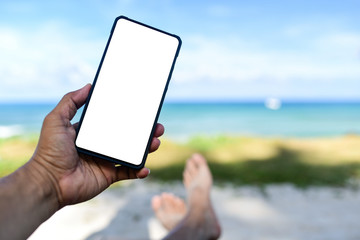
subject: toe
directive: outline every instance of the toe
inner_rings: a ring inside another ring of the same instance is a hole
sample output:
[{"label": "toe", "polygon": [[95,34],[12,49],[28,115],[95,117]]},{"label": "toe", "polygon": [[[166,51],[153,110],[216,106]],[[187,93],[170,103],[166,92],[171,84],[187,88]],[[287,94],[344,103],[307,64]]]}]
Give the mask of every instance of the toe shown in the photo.
[{"label": "toe", "polygon": [[178,211],[181,212],[185,213],[186,211],[186,207],[185,203],[182,199],[178,198],[176,198],[174,202],[174,204],[175,204]]},{"label": "toe", "polygon": [[196,175],[197,170],[197,166],[193,158],[190,158],[187,162],[186,166],[185,171],[189,173],[190,176],[192,176]]},{"label": "toe", "polygon": [[196,153],[194,154],[193,154],[192,158],[194,162],[197,166],[206,165],[207,165],[207,163],[205,159],[201,154]]},{"label": "toe", "polygon": [[156,210],[160,209],[161,205],[161,197],[157,195],[153,197],[151,203],[152,203],[152,207],[154,211],[158,211]]},{"label": "toe", "polygon": [[188,171],[184,171],[183,174],[183,182],[186,188],[187,187],[190,185],[191,181],[191,177]]}]

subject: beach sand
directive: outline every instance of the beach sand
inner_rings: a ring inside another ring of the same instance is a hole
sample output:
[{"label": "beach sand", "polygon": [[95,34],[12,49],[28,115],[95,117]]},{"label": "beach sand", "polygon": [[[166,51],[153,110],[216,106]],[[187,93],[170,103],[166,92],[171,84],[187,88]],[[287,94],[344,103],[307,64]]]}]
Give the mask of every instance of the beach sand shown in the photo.
[{"label": "beach sand", "polygon": [[[360,190],[328,187],[312,187],[305,190],[296,188],[291,185],[270,185],[262,189],[252,187],[214,186],[212,193],[212,201],[222,226],[223,231],[221,239],[293,240],[302,239],[313,240],[360,239]],[[159,239],[167,233],[155,218],[150,204],[152,196],[164,191],[172,192],[181,197],[185,197],[185,191],[181,183],[161,184],[149,179],[143,180],[128,181],[118,187],[112,187],[88,202],[66,207],[58,212],[46,222],[42,224],[30,238],[32,240],[43,239]]]}]

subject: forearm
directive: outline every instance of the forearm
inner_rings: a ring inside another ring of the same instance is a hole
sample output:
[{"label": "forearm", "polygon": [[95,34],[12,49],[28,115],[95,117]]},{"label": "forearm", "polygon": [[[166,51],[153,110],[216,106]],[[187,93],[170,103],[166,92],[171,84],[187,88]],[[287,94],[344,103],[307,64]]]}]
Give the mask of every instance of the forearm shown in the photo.
[{"label": "forearm", "polygon": [[58,202],[49,182],[43,177],[34,163],[30,161],[24,166],[9,176],[0,179],[0,239],[25,239],[31,235],[39,225],[55,213],[58,208]]}]

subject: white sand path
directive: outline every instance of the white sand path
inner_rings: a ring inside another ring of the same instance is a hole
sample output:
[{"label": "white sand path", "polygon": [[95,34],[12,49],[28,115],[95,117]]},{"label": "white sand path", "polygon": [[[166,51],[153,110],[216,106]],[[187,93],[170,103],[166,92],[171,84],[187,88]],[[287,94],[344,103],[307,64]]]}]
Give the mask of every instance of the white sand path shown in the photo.
[{"label": "white sand path", "polygon": [[[213,203],[222,225],[223,233],[221,239],[272,240],[311,240],[360,239],[360,190],[332,188],[312,188],[305,190],[301,190],[288,185],[272,185],[261,191],[255,187],[214,187],[212,194]],[[181,183],[169,184],[159,184],[149,180],[128,181],[124,186],[109,189],[90,201],[80,204],[66,207],[57,213],[40,227],[30,238],[31,240],[44,239],[65,239],[69,240],[88,239],[160,239],[166,232],[155,218],[150,205],[151,197],[164,191],[172,192],[181,197],[185,197],[185,191]]]}]

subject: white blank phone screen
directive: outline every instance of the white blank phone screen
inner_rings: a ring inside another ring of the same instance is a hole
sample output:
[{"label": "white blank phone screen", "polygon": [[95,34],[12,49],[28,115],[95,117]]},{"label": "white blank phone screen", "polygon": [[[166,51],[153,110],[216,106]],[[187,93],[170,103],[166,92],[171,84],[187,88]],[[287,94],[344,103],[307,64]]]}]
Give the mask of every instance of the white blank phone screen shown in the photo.
[{"label": "white blank phone screen", "polygon": [[122,18],[120,18],[117,22],[92,94],[77,137],[76,145],[81,148],[136,165],[142,162],[145,151],[157,113],[166,85],[179,43],[178,39],[174,37]]}]

